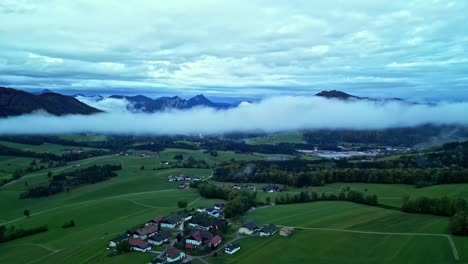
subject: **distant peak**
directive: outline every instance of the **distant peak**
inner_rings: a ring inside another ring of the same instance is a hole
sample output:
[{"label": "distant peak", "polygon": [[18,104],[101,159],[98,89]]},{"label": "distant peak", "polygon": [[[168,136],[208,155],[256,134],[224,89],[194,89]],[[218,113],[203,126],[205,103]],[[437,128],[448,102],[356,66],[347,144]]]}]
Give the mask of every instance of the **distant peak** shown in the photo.
[{"label": "distant peak", "polygon": [[52,91],[48,89],[43,89],[45,90],[42,90],[41,94],[48,93],[55,93],[53,92]]},{"label": "distant peak", "polygon": [[333,91],[323,91],[319,93],[316,94],[316,96],[319,96],[327,98],[333,98],[344,99],[355,98],[357,99],[361,97],[359,97],[348,94],[347,93],[335,90],[331,90]]}]

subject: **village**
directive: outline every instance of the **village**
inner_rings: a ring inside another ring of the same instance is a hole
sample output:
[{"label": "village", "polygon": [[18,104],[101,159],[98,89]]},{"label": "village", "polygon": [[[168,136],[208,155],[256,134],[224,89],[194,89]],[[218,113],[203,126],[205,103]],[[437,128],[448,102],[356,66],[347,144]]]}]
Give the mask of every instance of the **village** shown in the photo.
[{"label": "village", "polygon": [[210,256],[216,256],[218,253],[232,255],[241,250],[241,245],[235,242],[246,237],[255,236],[266,238],[273,237],[279,230],[279,235],[283,237],[287,237],[293,232],[293,228],[289,227],[279,227],[272,224],[262,225],[254,219],[242,225],[237,229],[231,231],[233,224],[227,221],[224,217],[224,203],[215,203],[213,207],[207,208],[194,208],[190,211],[185,210],[165,216],[158,216],[150,220],[138,227],[130,230],[110,240],[107,249],[116,255],[132,251],[156,255],[149,264],[187,263],[192,263],[192,260],[198,259],[206,263],[203,258]]}]

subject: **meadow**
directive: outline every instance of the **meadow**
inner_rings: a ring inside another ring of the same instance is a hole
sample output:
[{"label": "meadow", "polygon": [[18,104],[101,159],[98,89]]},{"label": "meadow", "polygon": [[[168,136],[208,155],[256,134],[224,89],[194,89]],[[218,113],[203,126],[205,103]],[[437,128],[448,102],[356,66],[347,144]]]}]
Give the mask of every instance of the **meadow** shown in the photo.
[{"label": "meadow", "polygon": [[[156,254],[130,253],[109,258],[106,248],[110,239],[159,215],[165,215],[178,211],[177,202],[182,199],[187,200],[188,208],[207,207],[222,200],[202,198],[194,189],[178,190],[178,183],[168,183],[168,176],[182,174],[204,178],[211,177],[211,169],[164,169],[164,162],[175,163],[174,156],[179,154],[205,160],[210,165],[232,160],[250,160],[265,159],[274,155],[256,154],[241,154],[219,151],[217,157],[197,150],[165,149],[159,158],[145,158],[137,156],[119,156],[109,155],[71,162],[62,167],[47,169],[28,174],[22,178],[0,187],[0,224],[11,225],[26,228],[47,224],[50,231],[0,244],[0,263],[61,263],[65,260],[69,263],[148,263]],[[468,261],[468,239],[461,237],[453,237],[461,262],[455,262],[453,250],[448,241],[448,218],[429,215],[407,214],[400,211],[368,206],[346,202],[326,201],[301,204],[280,205],[251,211],[243,218],[244,222],[255,219],[264,224],[288,225],[298,227],[292,236],[283,238],[276,235],[270,239],[246,238],[238,241],[241,245],[241,251],[232,256],[221,253],[214,257],[204,258],[209,263],[376,263],[458,263]],[[117,171],[118,176],[95,184],[82,186],[48,197],[19,200],[19,194],[31,186],[48,184],[47,172],[56,174],[89,166],[120,163],[124,169]],[[417,189],[409,185],[364,184],[352,183],[336,183],[318,187],[308,187],[314,192],[336,193],[347,187],[370,194],[377,194],[381,204],[400,206],[402,195],[439,197],[445,195],[468,198],[468,184],[441,185]],[[9,172],[30,164],[32,158],[0,157],[0,170]],[[284,193],[265,193],[260,189],[268,184],[254,184],[258,188],[257,199],[263,202],[269,196],[271,200]],[[73,219],[77,226],[63,230],[62,224]],[[288,194],[298,193],[304,189],[288,187]],[[30,210],[31,217],[23,217],[24,208]],[[242,224],[240,220],[232,224],[235,228]],[[62,147],[50,146],[52,151]],[[215,183],[228,186],[233,183]]]}]

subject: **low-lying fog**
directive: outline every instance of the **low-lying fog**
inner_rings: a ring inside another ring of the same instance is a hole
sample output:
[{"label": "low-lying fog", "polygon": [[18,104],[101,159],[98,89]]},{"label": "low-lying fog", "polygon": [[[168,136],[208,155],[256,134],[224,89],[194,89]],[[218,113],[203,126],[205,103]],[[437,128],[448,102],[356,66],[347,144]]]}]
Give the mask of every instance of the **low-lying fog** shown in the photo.
[{"label": "low-lying fog", "polygon": [[175,110],[151,114],[143,113],[133,113],[127,110],[128,102],[124,100],[108,98],[100,101],[95,101],[85,98],[78,98],[88,104],[106,112],[89,116],[77,115],[71,115],[59,117],[40,112],[22,116],[0,119],[0,134],[37,134],[90,132],[101,133],[134,134],[153,134],[157,135],[172,134],[213,134],[229,132],[242,132],[257,131],[272,132],[303,129],[381,129],[395,127],[415,126],[428,123],[437,124],[457,124],[468,125],[468,103],[441,103],[435,106],[397,102],[347,101],[342,101],[334,99],[326,99],[314,96],[309,97],[285,96],[266,99],[257,103],[242,103],[239,107],[226,110],[217,110],[206,108],[196,108],[188,110]]}]

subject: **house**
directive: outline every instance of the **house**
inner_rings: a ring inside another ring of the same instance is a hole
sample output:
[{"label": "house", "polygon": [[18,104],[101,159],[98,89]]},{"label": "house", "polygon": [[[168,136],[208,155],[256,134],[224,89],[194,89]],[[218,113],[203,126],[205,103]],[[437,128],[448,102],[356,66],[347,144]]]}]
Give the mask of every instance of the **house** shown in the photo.
[{"label": "house", "polygon": [[158,246],[159,246],[166,242],[169,242],[172,234],[168,231],[161,231],[149,237],[148,238],[148,243]]},{"label": "house", "polygon": [[130,249],[136,251],[142,252],[146,252],[151,250],[151,246],[149,244],[139,237],[129,240]]},{"label": "house", "polygon": [[146,225],[157,225],[162,222],[165,218],[165,216],[159,216],[147,222]]},{"label": "house", "polygon": [[278,231],[278,229],[275,225],[271,224],[267,226],[264,226],[260,231],[260,237],[268,237],[274,234]]},{"label": "house", "polygon": [[219,211],[223,211],[224,209],[224,204],[222,203],[215,203],[214,209],[218,210]]},{"label": "house", "polygon": [[222,215],[217,209],[213,208],[206,208],[205,211],[207,214],[213,217],[217,218],[221,218]]},{"label": "house", "polygon": [[278,192],[279,190],[279,188],[277,186],[273,185],[269,185],[265,187],[264,190],[266,192],[270,193],[274,192]]},{"label": "house", "polygon": [[284,237],[288,236],[293,232],[293,228],[289,227],[284,227],[280,229],[280,236],[284,236]]},{"label": "house", "polygon": [[213,219],[203,215],[195,215],[189,222],[189,226],[200,229],[205,230],[209,230],[210,227],[217,229],[222,225],[226,224],[227,223],[223,220],[219,219]]},{"label": "house", "polygon": [[262,225],[257,222],[255,221],[257,220],[253,220],[251,221],[240,228],[238,232],[241,234],[245,234],[250,235],[256,232],[262,228]]},{"label": "house", "polygon": [[181,217],[182,221],[188,221],[192,219],[192,216],[190,214],[183,212],[178,215]]},{"label": "house", "polygon": [[174,248],[168,248],[165,253],[167,263],[173,263],[179,261],[180,261],[185,258],[185,253],[181,251]]},{"label": "house", "polygon": [[222,238],[218,235],[216,235],[216,236],[212,238],[209,244],[210,247],[216,247],[222,242]]},{"label": "house", "polygon": [[142,239],[147,239],[149,235],[150,236],[156,233],[158,230],[157,226],[149,225],[146,226],[133,232],[133,237],[138,238],[136,237],[140,237]]},{"label": "house", "polygon": [[182,223],[182,219],[180,215],[176,214],[174,214],[164,219],[161,223],[161,227],[164,228],[168,228],[172,229],[181,224]]},{"label": "house", "polygon": [[121,241],[128,240],[130,237],[126,234],[122,234],[124,235],[121,235],[110,240],[109,243],[109,247],[116,247]]},{"label": "house", "polygon": [[233,254],[239,250],[240,250],[240,245],[238,244],[228,244],[230,245],[226,246],[224,252],[228,254]]},{"label": "house", "polygon": [[213,236],[210,231],[202,230],[192,230],[191,235],[188,236],[186,240],[186,248],[189,249],[203,245],[209,244],[209,243],[213,237]]}]

